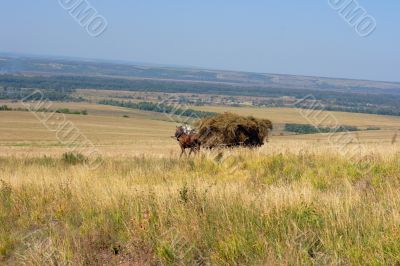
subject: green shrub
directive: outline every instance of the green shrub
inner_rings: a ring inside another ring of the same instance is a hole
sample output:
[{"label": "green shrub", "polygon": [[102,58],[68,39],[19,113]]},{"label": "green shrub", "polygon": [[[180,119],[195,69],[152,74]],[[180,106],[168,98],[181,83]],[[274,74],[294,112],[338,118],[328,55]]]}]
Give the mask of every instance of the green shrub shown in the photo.
[{"label": "green shrub", "polygon": [[0,105],[0,111],[10,111],[13,109],[11,108],[6,105],[2,105],[1,107]]},{"label": "green shrub", "polygon": [[10,185],[4,181],[2,180],[0,180],[0,207],[2,206],[7,209],[11,207],[11,200],[12,190]]},{"label": "green shrub", "polygon": [[83,155],[79,153],[67,152],[62,155],[62,161],[65,163],[72,165],[82,164],[87,162],[87,158]]}]

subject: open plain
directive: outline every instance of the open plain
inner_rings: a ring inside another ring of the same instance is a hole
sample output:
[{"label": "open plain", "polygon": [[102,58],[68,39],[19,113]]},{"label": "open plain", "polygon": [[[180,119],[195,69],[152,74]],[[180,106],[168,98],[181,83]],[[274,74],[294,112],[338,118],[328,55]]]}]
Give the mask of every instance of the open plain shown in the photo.
[{"label": "open plain", "polygon": [[[348,132],[355,143],[332,142],[328,134],[292,135],[273,131],[269,143],[258,149],[224,149],[213,151],[203,150],[198,157],[178,159],[179,147],[172,137],[176,123],[163,114],[87,103],[54,103],[54,107],[88,111],[88,115],[64,115],[96,146],[103,161],[96,169],[86,168],[86,158],[67,154],[72,148],[61,144],[54,133],[46,129],[33,113],[22,111],[4,111],[0,113],[0,262],[12,264],[122,264],[127,265],[158,264],[196,264],[200,265],[269,264],[393,264],[400,260],[400,168],[400,146],[397,141],[399,117],[338,113],[334,113],[342,123],[363,127],[379,126],[382,130]],[[221,112],[228,110],[244,115],[251,113],[259,117],[268,117],[277,125],[292,122],[303,122],[298,110],[274,108],[262,109],[208,107],[203,109]],[[18,107],[18,103],[7,102],[9,106]],[[358,153],[345,153],[355,147]]]}]

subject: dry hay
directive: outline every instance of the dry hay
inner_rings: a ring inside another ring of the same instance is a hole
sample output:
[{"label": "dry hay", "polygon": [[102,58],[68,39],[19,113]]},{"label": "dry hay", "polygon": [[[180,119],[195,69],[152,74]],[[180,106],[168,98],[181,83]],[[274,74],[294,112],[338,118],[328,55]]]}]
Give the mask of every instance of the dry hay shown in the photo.
[{"label": "dry hay", "polygon": [[272,124],[270,120],[264,119],[257,119],[253,117],[244,117],[231,113],[224,113],[202,119],[198,123],[198,127],[200,139],[203,147],[208,148],[212,148],[224,146],[227,147],[243,146],[248,147],[253,147],[262,146],[267,138],[269,130],[272,130]]}]

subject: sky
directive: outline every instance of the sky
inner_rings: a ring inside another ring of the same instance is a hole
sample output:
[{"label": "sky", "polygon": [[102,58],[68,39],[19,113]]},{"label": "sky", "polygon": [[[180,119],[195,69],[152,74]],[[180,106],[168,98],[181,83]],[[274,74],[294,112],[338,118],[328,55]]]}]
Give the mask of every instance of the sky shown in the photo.
[{"label": "sky", "polygon": [[[125,61],[180,66],[191,66],[216,69],[271,73],[394,81],[400,81],[400,0],[359,0],[355,3],[366,11],[365,16],[371,16],[376,22],[376,29],[367,37],[362,37],[340,16],[339,12],[331,7],[328,0],[196,0],[129,0],[2,0],[0,6],[0,51],[27,54],[76,57]],[[86,1],[107,21],[107,27],[101,35],[96,37],[91,36],[59,2]],[[334,2],[353,0],[330,0]]]}]

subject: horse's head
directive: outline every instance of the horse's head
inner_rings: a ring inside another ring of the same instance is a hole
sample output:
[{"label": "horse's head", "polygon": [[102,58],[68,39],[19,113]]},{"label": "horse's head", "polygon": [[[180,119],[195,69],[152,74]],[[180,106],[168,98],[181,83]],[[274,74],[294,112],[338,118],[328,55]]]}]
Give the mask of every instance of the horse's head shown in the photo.
[{"label": "horse's head", "polygon": [[176,129],[175,136],[177,139],[182,136],[185,132],[183,126],[177,126]]}]

